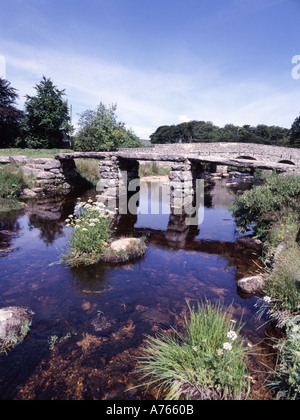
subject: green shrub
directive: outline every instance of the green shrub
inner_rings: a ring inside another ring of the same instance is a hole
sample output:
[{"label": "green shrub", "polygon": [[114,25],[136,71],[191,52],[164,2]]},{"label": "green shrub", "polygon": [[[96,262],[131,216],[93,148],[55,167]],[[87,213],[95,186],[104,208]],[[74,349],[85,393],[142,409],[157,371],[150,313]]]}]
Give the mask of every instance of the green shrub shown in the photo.
[{"label": "green shrub", "polygon": [[255,229],[256,237],[263,239],[267,237],[270,227],[275,221],[279,220],[282,213],[286,207],[298,214],[300,213],[300,176],[285,176],[275,174],[264,177],[265,184],[261,186],[256,186],[252,189],[247,191],[241,196],[236,196],[232,208],[233,214],[239,227],[243,231],[253,228]]},{"label": "green shrub", "polygon": [[181,334],[175,331],[172,336],[159,334],[156,338],[149,337],[147,346],[143,352],[137,372],[143,375],[143,386],[157,386],[167,399],[241,399],[246,395],[248,385],[246,375],[248,351],[240,335],[241,325],[231,320],[230,316],[231,308],[225,309],[219,304],[213,305],[207,302],[203,304],[198,304],[197,310],[189,306],[190,314],[190,319],[185,318],[185,332]]},{"label": "green shrub", "polygon": [[141,142],[137,136],[132,131],[127,129],[124,123],[118,122],[116,113],[117,105],[113,103],[111,106],[107,106],[102,103],[100,103],[96,110],[87,110],[82,113],[79,120],[79,131],[74,137],[74,149],[77,151],[91,151],[114,150],[121,148],[133,148],[142,146]]}]

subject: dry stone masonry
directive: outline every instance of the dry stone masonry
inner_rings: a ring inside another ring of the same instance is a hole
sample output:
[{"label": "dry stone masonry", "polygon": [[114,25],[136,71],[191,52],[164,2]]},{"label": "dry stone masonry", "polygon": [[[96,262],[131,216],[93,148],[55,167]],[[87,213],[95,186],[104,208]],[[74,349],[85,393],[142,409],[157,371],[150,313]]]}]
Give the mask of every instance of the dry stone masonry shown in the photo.
[{"label": "dry stone masonry", "polygon": [[[72,188],[73,181],[78,176],[74,160],[61,160],[46,158],[41,158],[35,159],[24,156],[12,156],[10,157],[0,157],[0,164],[10,164],[19,167],[25,176],[32,178],[35,185],[35,187],[32,192],[35,193],[35,191],[38,193],[42,191],[45,192],[69,192]],[[30,194],[30,190],[26,190],[28,195],[34,195]]]}]

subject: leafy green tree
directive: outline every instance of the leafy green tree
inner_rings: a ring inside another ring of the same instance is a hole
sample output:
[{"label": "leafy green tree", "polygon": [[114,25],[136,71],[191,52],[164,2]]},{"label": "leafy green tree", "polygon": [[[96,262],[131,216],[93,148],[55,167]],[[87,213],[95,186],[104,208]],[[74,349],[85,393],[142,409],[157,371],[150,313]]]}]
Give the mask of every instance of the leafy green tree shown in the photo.
[{"label": "leafy green tree", "polygon": [[4,79],[0,78],[0,147],[4,148],[7,147],[14,147],[16,140],[20,135],[21,131],[21,125],[22,119],[24,115],[22,111],[18,110],[15,106],[18,95],[15,88],[11,87],[10,82]]},{"label": "leafy green tree", "polygon": [[238,140],[239,131],[239,127],[232,124],[226,124],[223,128],[219,128],[217,132],[216,133],[216,141],[221,142],[237,142]]},{"label": "leafy green tree", "polygon": [[160,144],[173,143],[178,142],[177,139],[177,134],[175,137],[175,126],[173,125],[171,126],[165,125],[157,128],[157,129],[151,136],[150,134],[150,139],[152,144]]},{"label": "leafy green tree", "polygon": [[116,150],[120,148],[124,148],[141,147],[141,143],[138,137],[130,130],[126,129],[125,124],[117,121],[116,110],[118,105],[114,104],[108,107],[102,103],[100,103],[96,110],[87,110],[82,113],[79,120],[80,131],[76,135],[74,141],[74,149],[78,151],[91,151]]},{"label": "leafy green tree", "polygon": [[205,143],[209,142],[213,142],[217,141],[217,136],[216,138],[218,128],[211,122],[200,121],[196,122],[193,122],[194,128],[194,135],[193,142],[205,142]]},{"label": "leafy green tree", "polygon": [[292,125],[289,135],[289,143],[291,147],[296,147],[300,148],[300,116],[296,118],[296,119]]},{"label": "leafy green tree", "polygon": [[69,112],[67,101],[62,99],[65,94],[65,90],[60,90],[49,80],[44,75],[42,81],[35,86],[36,96],[26,96],[25,109],[25,116],[23,124],[23,133],[25,145],[30,148],[42,148],[46,149],[60,147],[63,141],[67,139],[71,130]]},{"label": "leafy green tree", "polygon": [[249,125],[245,125],[242,127],[236,126],[232,124],[227,124],[222,128],[215,126],[212,122],[198,121],[191,121],[175,125],[159,127],[150,137],[152,143],[155,144],[176,143],[209,142],[232,142],[257,143],[286,146],[287,138],[289,130],[278,126],[257,125],[257,127],[253,127]]}]

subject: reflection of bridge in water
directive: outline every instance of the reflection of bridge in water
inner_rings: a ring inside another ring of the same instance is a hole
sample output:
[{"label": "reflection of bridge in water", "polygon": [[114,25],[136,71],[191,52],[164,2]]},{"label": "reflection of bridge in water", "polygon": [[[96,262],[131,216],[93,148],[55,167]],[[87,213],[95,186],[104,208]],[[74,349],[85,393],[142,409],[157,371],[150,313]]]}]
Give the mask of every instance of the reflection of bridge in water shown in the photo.
[{"label": "reflection of bridge in water", "polygon": [[170,252],[179,250],[207,255],[214,255],[227,260],[226,269],[235,268],[236,272],[235,276],[237,281],[242,276],[238,273],[252,272],[253,273],[257,272],[257,261],[260,255],[258,251],[246,248],[237,241],[200,239],[201,226],[189,225],[186,224],[186,216],[175,215],[171,210],[165,230],[158,228],[145,227],[137,225],[138,215],[124,215],[118,217],[117,224],[118,234],[125,235],[137,235],[141,236],[144,235],[147,237],[148,245],[154,244],[156,248]]}]

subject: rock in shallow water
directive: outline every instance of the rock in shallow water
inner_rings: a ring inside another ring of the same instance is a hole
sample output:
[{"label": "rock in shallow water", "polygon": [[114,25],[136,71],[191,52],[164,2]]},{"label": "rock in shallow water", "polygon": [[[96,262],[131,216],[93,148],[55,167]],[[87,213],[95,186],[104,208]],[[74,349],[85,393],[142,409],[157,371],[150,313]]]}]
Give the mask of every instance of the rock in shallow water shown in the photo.
[{"label": "rock in shallow water", "polygon": [[266,277],[262,275],[257,275],[259,276],[254,276],[243,278],[238,281],[238,287],[244,292],[249,294],[253,294],[257,293],[262,292],[265,287],[266,283]]},{"label": "rock in shallow water", "polygon": [[137,238],[122,238],[115,241],[110,244],[103,254],[102,261],[115,263],[126,262],[133,259],[143,256],[146,250],[146,246],[145,242],[141,239]]},{"label": "rock in shallow water", "polygon": [[27,334],[29,330],[32,320],[34,314],[31,310],[27,308],[17,307],[8,307],[0,309],[0,353],[3,351],[7,351],[23,341]]}]

